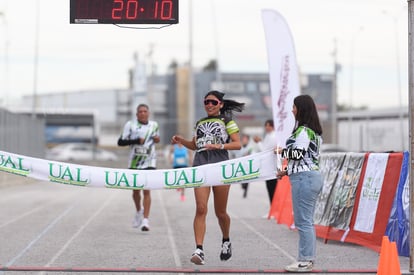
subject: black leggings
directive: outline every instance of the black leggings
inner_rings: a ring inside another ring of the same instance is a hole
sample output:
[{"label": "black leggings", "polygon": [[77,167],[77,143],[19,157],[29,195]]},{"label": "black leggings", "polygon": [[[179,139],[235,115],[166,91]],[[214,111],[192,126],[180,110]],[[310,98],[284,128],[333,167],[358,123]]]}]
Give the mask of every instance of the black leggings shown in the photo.
[{"label": "black leggings", "polygon": [[269,198],[270,204],[272,204],[272,201],[276,187],[277,183],[277,179],[276,178],[274,179],[266,180],[266,185]]}]

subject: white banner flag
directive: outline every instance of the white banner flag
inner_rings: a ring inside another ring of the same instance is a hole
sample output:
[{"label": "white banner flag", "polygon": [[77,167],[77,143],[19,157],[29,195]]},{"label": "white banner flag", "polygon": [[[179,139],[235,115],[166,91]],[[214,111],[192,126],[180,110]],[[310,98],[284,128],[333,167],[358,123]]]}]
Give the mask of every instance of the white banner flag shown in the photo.
[{"label": "white banner flag", "polygon": [[292,113],[293,99],[300,94],[299,74],[296,59],[294,44],[288,25],[282,16],[277,12],[273,10],[262,10],[262,18],[264,26],[268,58],[269,74],[272,101],[273,115],[275,129],[278,139],[284,142],[290,135],[294,127],[295,120]]},{"label": "white banner flag", "polygon": [[355,221],[354,230],[369,233],[373,233],[379,201],[385,173],[388,161],[389,154],[385,153],[378,153],[376,154],[369,154],[363,181],[361,193],[358,206],[356,219]]},{"label": "white banner flag", "polygon": [[0,171],[6,172],[17,175],[51,182],[72,185],[124,189],[168,189],[223,185],[259,181],[275,178],[276,172],[276,156],[272,150],[254,154],[244,157],[201,166],[176,169],[142,170],[107,168],[74,164],[29,157],[0,151]]}]

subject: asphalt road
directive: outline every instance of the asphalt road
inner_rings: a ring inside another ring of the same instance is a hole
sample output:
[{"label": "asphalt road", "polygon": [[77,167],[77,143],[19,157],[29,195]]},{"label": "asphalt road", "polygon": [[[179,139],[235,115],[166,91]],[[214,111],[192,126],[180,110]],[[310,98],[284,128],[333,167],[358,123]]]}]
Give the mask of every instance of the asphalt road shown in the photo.
[{"label": "asphalt road", "polygon": [[[233,256],[229,262],[220,262],[219,257],[221,236],[211,203],[210,204],[205,242],[206,266],[195,266],[190,261],[190,257],[195,247],[194,242],[192,224],[194,209],[194,199],[192,189],[186,189],[186,201],[180,201],[180,194],[175,190],[160,190],[152,191],[152,205],[150,217],[151,232],[141,232],[131,226],[134,212],[130,191],[88,187],[78,187],[33,180],[11,175],[5,175],[0,173],[0,274],[98,274],[162,273],[167,274],[180,273],[283,273],[284,266],[294,261],[297,253],[297,232],[263,217],[268,211],[268,201],[264,182],[251,183],[247,198],[242,197],[243,192],[240,185],[234,185],[231,190],[228,209],[232,218],[231,229],[231,238],[233,249]],[[314,272],[321,274],[376,274],[379,257],[378,253],[367,248],[356,245],[318,239],[317,250],[317,258]],[[404,274],[408,274],[409,258],[400,256],[400,266]]]}]

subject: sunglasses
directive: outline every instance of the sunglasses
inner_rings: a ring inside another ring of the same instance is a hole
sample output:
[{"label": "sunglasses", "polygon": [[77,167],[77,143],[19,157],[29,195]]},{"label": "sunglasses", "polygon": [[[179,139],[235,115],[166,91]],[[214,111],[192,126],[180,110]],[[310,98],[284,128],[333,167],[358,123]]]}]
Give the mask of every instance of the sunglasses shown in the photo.
[{"label": "sunglasses", "polygon": [[213,104],[211,105],[217,106],[220,102],[216,100],[208,99],[206,100],[204,100],[204,105]]}]

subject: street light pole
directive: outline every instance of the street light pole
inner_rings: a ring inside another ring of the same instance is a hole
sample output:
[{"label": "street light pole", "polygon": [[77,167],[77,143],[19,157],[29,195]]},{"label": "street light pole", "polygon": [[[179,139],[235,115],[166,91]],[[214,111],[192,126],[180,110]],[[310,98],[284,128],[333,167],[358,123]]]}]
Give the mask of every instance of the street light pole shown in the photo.
[{"label": "street light pole", "polygon": [[331,104],[331,137],[333,145],[338,143],[337,138],[337,77],[338,73],[337,54],[337,41],[338,40],[334,39],[334,49],[333,53],[334,65],[334,69],[332,85]]},{"label": "street light pole", "polygon": [[37,102],[38,74],[38,67],[39,37],[39,20],[40,16],[39,11],[39,0],[36,0],[36,12],[35,33],[35,38],[34,59],[34,68],[33,85],[33,89],[32,110],[32,118],[36,117]]},{"label": "street light pole", "polygon": [[216,58],[216,78],[217,86],[216,88],[220,90],[223,89],[222,84],[221,77],[220,66],[219,45],[218,46],[219,40],[217,24],[217,21],[215,9],[215,1],[211,1],[212,13],[213,29],[214,35],[213,33],[214,41],[215,52]]},{"label": "street light pole", "polygon": [[2,105],[7,106],[8,97],[9,69],[8,50],[9,43],[8,39],[6,14],[4,12],[0,12],[0,17],[4,18],[3,19],[4,28],[5,32],[4,39],[4,53],[5,57],[4,66],[4,89],[3,102],[0,101],[0,106]]},{"label": "street light pole", "polygon": [[388,15],[392,18],[393,22],[394,29],[395,51],[396,71],[397,83],[398,105],[399,120],[400,126],[401,147],[401,151],[404,151],[404,128],[403,117],[404,119],[402,104],[401,78],[400,59],[399,42],[399,38],[398,17],[396,16],[391,14],[384,10],[382,14]]},{"label": "street light pole", "polygon": [[349,97],[349,105],[350,103],[349,110],[349,125],[348,142],[349,148],[353,144],[352,140],[353,140],[352,126],[353,104],[353,92],[354,82],[353,78],[354,70],[354,55],[355,41],[358,34],[362,31],[363,31],[363,27],[361,25],[356,32],[355,32],[351,38],[350,51],[350,78]]},{"label": "street light pole", "polygon": [[195,104],[194,98],[195,98],[194,91],[194,87],[193,64],[193,19],[193,13],[192,4],[193,0],[189,0],[189,57],[188,68],[189,66],[188,81],[188,136],[192,136],[193,129],[193,125],[195,114],[195,108],[194,104]]}]

